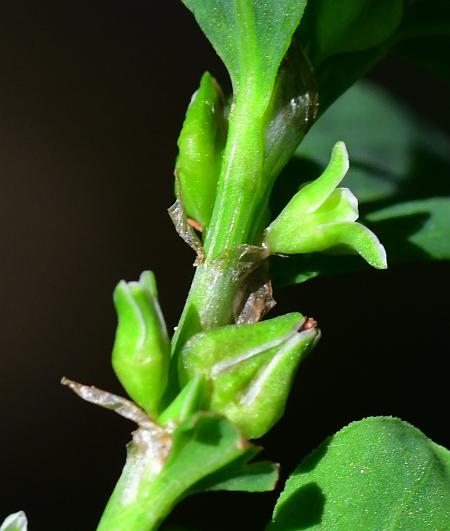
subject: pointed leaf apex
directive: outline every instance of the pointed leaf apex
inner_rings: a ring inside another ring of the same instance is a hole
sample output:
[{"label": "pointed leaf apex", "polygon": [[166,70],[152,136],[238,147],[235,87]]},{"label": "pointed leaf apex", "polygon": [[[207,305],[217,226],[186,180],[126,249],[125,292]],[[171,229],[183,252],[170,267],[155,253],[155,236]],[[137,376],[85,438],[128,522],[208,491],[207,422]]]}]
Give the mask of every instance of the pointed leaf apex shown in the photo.
[{"label": "pointed leaf apex", "polygon": [[360,249],[356,249],[359,254],[373,267],[379,269],[387,269],[387,258],[386,251],[384,247],[377,237],[371,230],[366,227],[362,225],[357,223],[356,225],[358,225],[364,229],[366,233],[366,245]]},{"label": "pointed leaf apex", "polygon": [[339,162],[342,166],[344,175],[344,177],[347,172],[349,168],[349,157],[347,149],[344,141],[337,141],[332,150],[331,158],[330,162],[335,163],[335,161]]}]

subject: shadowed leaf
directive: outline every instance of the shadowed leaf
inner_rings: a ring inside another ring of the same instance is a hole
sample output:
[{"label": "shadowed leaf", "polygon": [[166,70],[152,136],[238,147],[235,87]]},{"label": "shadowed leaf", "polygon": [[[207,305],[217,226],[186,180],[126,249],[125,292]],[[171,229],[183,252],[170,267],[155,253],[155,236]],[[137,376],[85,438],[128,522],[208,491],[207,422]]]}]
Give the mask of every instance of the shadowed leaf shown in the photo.
[{"label": "shadowed leaf", "polygon": [[450,452],[433,442],[417,429],[407,423],[395,418],[374,417],[350,424],[335,435],[327,439],[318,449],[305,459],[287,481],[285,488],[278,500],[269,530],[297,531],[305,529],[314,530],[353,530],[358,531],[375,530],[446,529],[450,519]]}]

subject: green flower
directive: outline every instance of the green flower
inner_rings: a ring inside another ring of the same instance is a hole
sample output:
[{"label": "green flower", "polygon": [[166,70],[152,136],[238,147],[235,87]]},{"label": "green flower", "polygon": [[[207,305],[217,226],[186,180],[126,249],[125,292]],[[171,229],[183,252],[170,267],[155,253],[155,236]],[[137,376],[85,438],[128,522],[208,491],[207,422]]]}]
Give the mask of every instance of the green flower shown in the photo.
[{"label": "green flower", "polygon": [[344,142],[337,142],[332,151],[331,159],[326,169],[318,179],[305,185],[294,196],[284,209],[265,231],[264,243],[272,254],[278,253],[287,254],[308,253],[331,250],[358,253],[372,266],[384,270],[387,266],[385,249],[373,232],[363,225],[355,222],[359,216],[357,199],[348,188],[336,188],[344,177],[349,167],[348,155]]},{"label": "green flower", "polygon": [[203,376],[206,382],[206,392],[209,397],[208,408],[223,415],[239,427],[245,436],[250,439],[258,438],[265,434],[283,414],[286,402],[298,365],[305,355],[309,352],[320,335],[314,321],[305,319],[300,313],[292,313],[253,324],[230,325],[202,332],[194,336],[183,349],[180,371],[181,383]]}]

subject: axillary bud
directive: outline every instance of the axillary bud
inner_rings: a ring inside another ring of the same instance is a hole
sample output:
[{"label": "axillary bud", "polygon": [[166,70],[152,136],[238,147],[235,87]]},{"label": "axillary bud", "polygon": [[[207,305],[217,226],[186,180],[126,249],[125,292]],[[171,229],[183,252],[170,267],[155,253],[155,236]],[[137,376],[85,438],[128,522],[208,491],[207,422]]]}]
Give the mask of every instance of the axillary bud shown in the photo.
[{"label": "axillary bud", "polygon": [[144,271],[137,282],[120,281],[114,292],[114,302],[118,317],[118,323],[112,355],[112,362],[113,368],[119,380],[131,398],[154,419],[159,412],[160,400],[167,384],[170,355],[170,344],[165,323],[159,305],[155,278],[153,273],[149,271]]},{"label": "axillary bud", "polygon": [[225,117],[222,92],[217,82],[207,71],[202,77],[199,88],[192,97],[178,141],[179,153],[176,162],[176,179],[177,194],[181,196],[186,215],[202,226],[209,224],[216,193],[217,182],[220,171],[223,151],[225,145],[227,124]]},{"label": "axillary bud", "polygon": [[303,357],[310,351],[320,334],[315,325],[305,326],[308,321],[299,313],[291,313],[286,315],[252,324],[231,325],[196,334],[185,346],[182,355],[181,379],[188,380],[201,373],[205,376],[209,390],[210,409],[222,414],[238,426],[246,437],[250,439],[261,437],[277,422],[283,413],[288,395],[298,366]]}]

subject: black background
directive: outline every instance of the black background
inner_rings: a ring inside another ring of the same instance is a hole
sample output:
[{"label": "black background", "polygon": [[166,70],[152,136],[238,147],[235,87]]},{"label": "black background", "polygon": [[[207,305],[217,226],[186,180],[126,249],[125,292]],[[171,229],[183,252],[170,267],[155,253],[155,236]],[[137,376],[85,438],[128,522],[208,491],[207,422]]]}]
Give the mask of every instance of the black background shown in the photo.
[{"label": "black background", "polygon": [[[156,271],[162,304],[170,328],[176,324],[192,275],[193,253],[177,238],[165,210],[172,202],[172,174],[178,134],[186,106],[203,70],[208,69],[226,83],[225,71],[188,11],[177,1],[160,2],[103,0],[70,2],[17,0],[0,3],[0,293],[1,297],[0,404],[1,434],[0,463],[0,518],[22,508],[28,513],[31,531],[93,530],[123,464],[131,424],[115,415],[83,403],[57,382],[64,375],[120,394],[109,360],[116,321],[110,296],[118,279],[135,279],[144,268]],[[324,334],[321,344],[302,367],[284,420],[262,441],[268,457],[281,462],[284,475],[323,439],[350,421],[370,415],[392,414],[414,423],[438,443],[448,444],[449,267],[443,263],[392,267],[386,272],[369,271],[343,277],[323,278],[277,293],[277,313],[299,310],[318,319]],[[197,529],[263,529],[277,495],[217,494],[192,497],[181,503],[170,520]],[[427,114],[430,121],[446,126],[449,115],[448,87],[417,68],[391,60],[377,68],[371,76]]]}]

